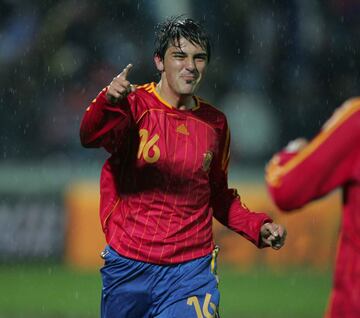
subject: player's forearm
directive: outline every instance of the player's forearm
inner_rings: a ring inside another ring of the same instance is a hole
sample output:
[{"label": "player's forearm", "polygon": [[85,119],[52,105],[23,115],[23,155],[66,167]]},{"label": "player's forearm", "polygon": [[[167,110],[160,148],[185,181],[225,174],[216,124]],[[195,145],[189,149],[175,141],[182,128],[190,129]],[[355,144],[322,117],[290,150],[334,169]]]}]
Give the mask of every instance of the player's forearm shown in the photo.
[{"label": "player's forearm", "polygon": [[300,176],[301,180],[302,179],[301,183],[296,181],[300,178],[295,178],[291,176],[288,176],[282,179],[280,184],[273,185],[268,183],[268,188],[271,196],[276,205],[283,211],[289,211],[300,208],[312,199],[316,197],[317,193],[310,189],[309,182],[304,181],[304,175]]},{"label": "player's forearm", "polygon": [[261,243],[259,240],[259,234],[262,225],[267,222],[272,222],[272,220],[267,214],[250,211],[242,202],[235,189],[228,189],[213,199],[212,204],[213,202],[214,217],[225,226],[237,233],[243,236],[258,247],[261,247]]},{"label": "player's forearm", "polygon": [[[284,151],[275,156],[269,164],[267,168],[266,179],[269,191],[276,205],[284,211],[288,211],[299,208],[311,201],[323,196],[338,187],[343,185],[351,177],[355,159],[353,147],[342,142],[333,142],[334,138],[330,138],[319,145],[316,140],[311,142],[308,146],[298,153],[290,155]],[[333,137],[338,136],[335,133]]]},{"label": "player's forearm", "polygon": [[285,150],[277,154],[271,161],[267,167],[266,176],[266,180],[269,191],[276,205],[281,209],[285,211],[293,210],[301,207],[310,201],[319,197],[327,193],[332,188],[329,179],[333,165],[326,161],[326,152],[322,149],[311,152],[306,148],[303,150],[297,153],[290,153]]},{"label": "player's forearm", "polygon": [[109,104],[105,96],[106,90],[105,88],[94,100],[87,109],[82,121],[80,129],[80,138],[81,142],[84,147],[104,147],[108,148],[109,144],[115,140],[112,140],[114,136],[121,139],[121,136],[126,130],[129,125],[129,116],[125,111],[121,109],[120,105],[113,105]]},{"label": "player's forearm", "polygon": [[260,240],[260,236],[261,226],[266,223],[273,221],[267,214],[258,212],[230,211],[228,227],[232,230],[236,232],[244,237],[251,242],[256,246],[260,248],[264,246]]},{"label": "player's forearm", "polygon": [[302,207],[305,204],[328,193],[334,189],[343,185],[354,177],[356,163],[359,156],[359,149],[360,131],[359,127],[360,119],[360,99],[352,99],[345,103],[339,108],[325,125],[322,130],[307,146],[296,153],[290,153],[285,150],[274,156],[268,165],[266,170],[266,180],[271,194],[276,204],[283,210],[290,210]]}]

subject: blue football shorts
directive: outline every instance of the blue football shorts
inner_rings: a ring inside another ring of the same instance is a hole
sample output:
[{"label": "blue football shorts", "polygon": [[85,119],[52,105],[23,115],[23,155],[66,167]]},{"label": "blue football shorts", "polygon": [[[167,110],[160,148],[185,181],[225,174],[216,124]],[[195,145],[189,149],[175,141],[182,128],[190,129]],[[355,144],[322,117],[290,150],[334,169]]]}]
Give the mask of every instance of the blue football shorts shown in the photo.
[{"label": "blue football shorts", "polygon": [[101,254],[105,262],[104,266],[100,270],[103,283],[101,305],[101,318],[212,318],[219,317],[218,311],[219,301],[218,281],[216,273],[216,258],[218,249],[216,248],[211,255],[179,264],[167,265],[159,265],[142,262],[126,258],[120,255],[108,245]]}]

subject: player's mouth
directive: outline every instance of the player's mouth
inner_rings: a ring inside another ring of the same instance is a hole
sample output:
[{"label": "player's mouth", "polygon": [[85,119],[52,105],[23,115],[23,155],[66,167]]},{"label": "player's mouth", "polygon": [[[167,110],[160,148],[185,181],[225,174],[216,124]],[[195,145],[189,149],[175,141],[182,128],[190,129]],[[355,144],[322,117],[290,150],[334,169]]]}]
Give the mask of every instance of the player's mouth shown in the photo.
[{"label": "player's mouth", "polygon": [[189,75],[184,75],[180,77],[184,80],[185,80],[186,83],[190,84],[196,82],[198,78],[197,76]]}]

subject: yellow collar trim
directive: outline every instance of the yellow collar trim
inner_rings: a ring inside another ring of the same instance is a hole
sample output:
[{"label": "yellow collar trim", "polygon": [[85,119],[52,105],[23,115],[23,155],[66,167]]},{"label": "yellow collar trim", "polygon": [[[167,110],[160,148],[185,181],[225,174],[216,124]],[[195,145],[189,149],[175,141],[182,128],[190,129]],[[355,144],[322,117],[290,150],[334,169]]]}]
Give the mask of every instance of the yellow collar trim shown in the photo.
[{"label": "yellow collar trim", "polygon": [[[151,83],[152,91],[157,98],[158,99],[166,106],[171,109],[177,109],[177,108],[170,104],[161,97],[156,90],[156,84],[153,82]],[[195,101],[195,106],[192,108],[188,110],[190,110],[194,111],[200,108],[200,104],[199,99],[195,96],[193,96],[193,98]]]}]

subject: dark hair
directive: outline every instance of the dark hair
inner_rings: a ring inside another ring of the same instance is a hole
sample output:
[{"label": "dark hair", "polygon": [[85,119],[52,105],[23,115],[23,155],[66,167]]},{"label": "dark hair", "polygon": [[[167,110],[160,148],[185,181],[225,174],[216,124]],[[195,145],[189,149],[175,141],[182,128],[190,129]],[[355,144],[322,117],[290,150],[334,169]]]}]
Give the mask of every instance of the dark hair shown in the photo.
[{"label": "dark hair", "polygon": [[196,44],[203,48],[207,53],[208,61],[210,61],[211,48],[210,44],[210,40],[205,30],[201,24],[183,15],[179,16],[173,16],[167,19],[163,22],[158,24],[155,29],[155,44],[154,55],[158,56],[162,59],[164,59],[165,53],[169,46],[173,45],[178,47],[181,36],[193,44]]}]

